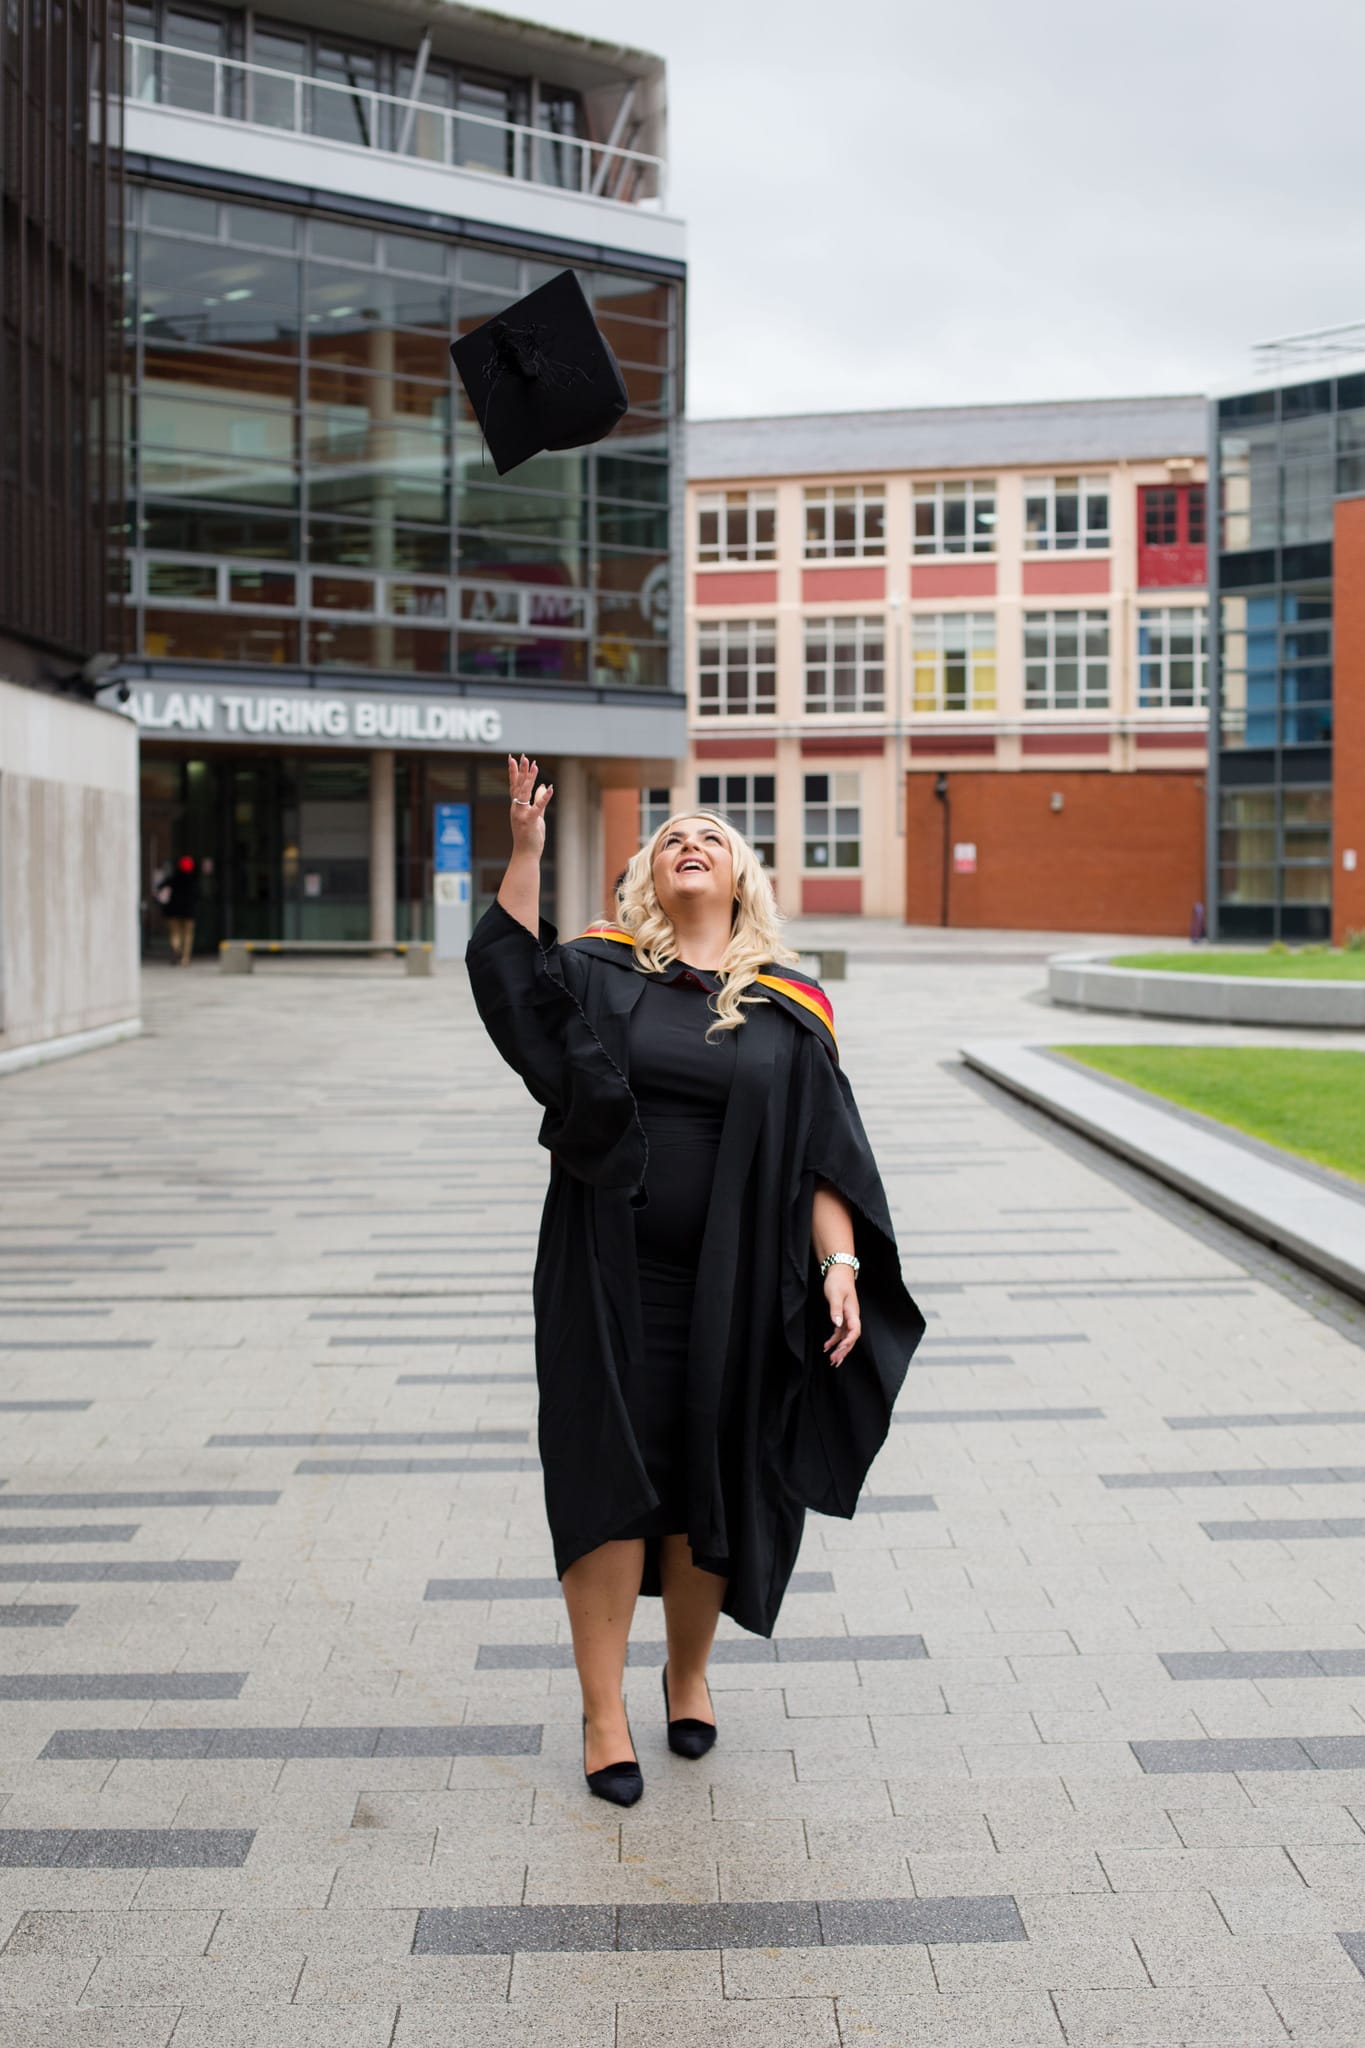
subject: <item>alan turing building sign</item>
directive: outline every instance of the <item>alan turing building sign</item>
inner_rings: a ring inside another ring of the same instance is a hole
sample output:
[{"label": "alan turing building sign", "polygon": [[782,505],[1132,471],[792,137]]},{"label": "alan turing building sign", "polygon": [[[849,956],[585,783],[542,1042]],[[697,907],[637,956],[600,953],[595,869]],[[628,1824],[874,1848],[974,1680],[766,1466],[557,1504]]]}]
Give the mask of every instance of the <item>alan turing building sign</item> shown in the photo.
[{"label": "alan turing building sign", "polygon": [[[501,710],[462,699],[443,702],[428,697],[366,696],[352,693],[240,691],[157,685],[133,685],[125,710],[148,736],[184,737],[216,742],[262,739],[281,743],[370,746],[396,744],[445,748],[458,745],[497,746],[504,736]],[[111,692],[103,700],[118,708]]]}]

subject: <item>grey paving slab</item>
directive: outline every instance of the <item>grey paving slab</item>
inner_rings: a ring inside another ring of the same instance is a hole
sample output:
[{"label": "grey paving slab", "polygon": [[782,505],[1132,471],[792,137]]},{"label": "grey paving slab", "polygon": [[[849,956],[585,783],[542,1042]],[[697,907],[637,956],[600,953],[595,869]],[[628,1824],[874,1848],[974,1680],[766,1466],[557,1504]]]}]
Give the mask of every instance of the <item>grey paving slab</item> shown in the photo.
[{"label": "grey paving slab", "polygon": [[9,1602],[0,1604],[0,1628],[57,1628],[65,1626],[78,1611],[74,1605],[54,1603],[30,1604]]},{"label": "grey paving slab", "polygon": [[1211,1521],[1198,1525],[1212,1542],[1271,1542],[1313,1540],[1351,1540],[1365,1536],[1365,1517],[1330,1517]]},{"label": "grey paving slab", "polygon": [[1114,1491],[1160,1488],[1224,1486],[1233,1487],[1285,1486],[1289,1487],[1344,1484],[1365,1484],[1365,1466],[1300,1466],[1292,1467],[1221,1468],[1212,1470],[1162,1471],[1099,1475],[1103,1486]]},{"label": "grey paving slab", "polygon": [[[28,1399],[0,1399],[0,1413],[40,1413],[85,1412],[94,1407],[93,1399],[32,1398]],[[0,1350],[6,1348],[4,1340],[0,1337]]]},{"label": "grey paving slab", "polygon": [[398,1374],[396,1383],[400,1386],[429,1386],[440,1385],[455,1386],[514,1385],[531,1386],[536,1384],[536,1375],[531,1373],[468,1372],[456,1373]]},{"label": "grey paving slab", "polygon": [[0,1829],[0,1868],[39,1868],[142,1869],[239,1867],[245,1862],[254,1838],[251,1829],[138,1829],[134,1828]]},{"label": "grey paving slab", "polygon": [[1365,1410],[1356,1408],[1331,1410],[1284,1410],[1260,1412],[1230,1412],[1207,1414],[1176,1414],[1163,1417],[1166,1427],[1178,1431],[1194,1431],[1215,1429],[1343,1427],[1365,1423]]},{"label": "grey paving slab", "polygon": [[297,1462],[294,1469],[297,1474],[368,1477],[382,1477],[464,1473],[481,1473],[490,1474],[539,1471],[540,1467],[538,1458],[426,1458],[388,1459],[339,1458],[335,1459],[304,1459]]},{"label": "grey paving slab", "polygon": [[1104,1412],[1101,1408],[1089,1406],[1000,1408],[920,1409],[899,1410],[892,1419],[895,1423],[908,1426],[926,1424],[1018,1423],[1052,1421],[1103,1420]]},{"label": "grey paving slab", "polygon": [[[476,1601],[560,1599],[560,1584],[556,1577],[546,1576],[530,1578],[435,1579],[428,1581],[424,1596],[427,1601]],[[789,1595],[831,1593],[835,1590],[833,1574],[828,1572],[794,1572],[788,1588]]]},{"label": "grey paving slab", "polygon": [[0,1525],[0,1545],[14,1546],[113,1543],[129,1542],[140,1532],[137,1524],[48,1524],[44,1525]]},{"label": "grey paving slab", "polygon": [[277,1490],[188,1489],[180,1490],[77,1492],[38,1494],[18,1494],[6,1491],[0,1495],[0,1510],[140,1509],[231,1506],[246,1507],[274,1506],[281,1497]]},{"label": "grey paving slab", "polygon": [[203,1560],[179,1559],[159,1561],[143,1560],[74,1560],[62,1562],[38,1561],[27,1563],[0,1562],[0,1583],[114,1583],[129,1584],[223,1582],[233,1579],[239,1568],[238,1560]]},{"label": "grey paving slab", "polygon": [[0,1674],[0,1700],[66,1701],[80,1699],[217,1700],[238,1698],[248,1674],[237,1672],[128,1672],[120,1673],[36,1672],[17,1674]]},{"label": "grey paving slab", "polygon": [[1293,1736],[1247,1738],[1147,1740],[1134,1741],[1130,1745],[1144,1772],[1161,1774],[1182,1773],[1313,1770],[1317,1767],[1303,1742]]},{"label": "grey paving slab", "polygon": [[1365,1647],[1359,1650],[1294,1651],[1272,1650],[1262,1651],[1162,1652],[1161,1661],[1172,1678],[1186,1682],[1204,1679],[1269,1678],[1318,1678],[1328,1676],[1365,1676]]},{"label": "grey paving slab", "polygon": [[468,1725],[445,1727],[420,1724],[409,1726],[340,1727],[336,1726],[197,1728],[64,1729],[54,1732],[40,1753],[47,1761],[101,1758],[166,1761],[252,1759],[339,1759],[539,1755],[544,1731],[539,1725]]},{"label": "grey paving slab", "polygon": [[526,1443],[532,1433],[526,1429],[487,1428],[462,1430],[276,1432],[255,1434],[221,1432],[212,1434],[205,1440],[208,1447],[261,1448],[478,1444],[482,1443]]},{"label": "grey paving slab", "polygon": [[861,1514],[911,1513],[935,1512],[937,1504],[932,1494],[864,1493],[859,1499],[857,1511]]}]

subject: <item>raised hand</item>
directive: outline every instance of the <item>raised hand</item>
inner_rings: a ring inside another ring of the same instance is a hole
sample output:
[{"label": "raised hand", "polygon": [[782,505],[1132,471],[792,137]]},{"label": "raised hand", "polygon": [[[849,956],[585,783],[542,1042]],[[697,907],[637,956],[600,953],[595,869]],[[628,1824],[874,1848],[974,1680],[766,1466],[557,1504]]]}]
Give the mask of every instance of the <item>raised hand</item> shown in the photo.
[{"label": "raised hand", "polygon": [[553,785],[537,785],[538,763],[524,754],[517,757],[509,754],[508,759],[511,833],[514,859],[519,855],[529,855],[538,861],[542,856],[546,837],[545,812],[553,794]]}]

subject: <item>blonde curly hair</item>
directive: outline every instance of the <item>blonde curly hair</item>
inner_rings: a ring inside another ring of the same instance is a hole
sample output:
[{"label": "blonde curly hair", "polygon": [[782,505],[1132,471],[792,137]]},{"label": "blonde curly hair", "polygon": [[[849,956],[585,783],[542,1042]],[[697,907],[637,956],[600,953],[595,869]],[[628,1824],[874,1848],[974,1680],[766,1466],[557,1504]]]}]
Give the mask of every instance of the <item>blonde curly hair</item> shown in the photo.
[{"label": "blonde curly hair", "polygon": [[735,893],[731,933],[718,970],[724,986],[708,1000],[716,1015],[705,1036],[742,1025],[747,1005],[768,1002],[767,996],[745,993],[768,963],[794,963],[801,957],[781,939],[782,915],[778,909],[767,870],[742,834],[725,818],[710,810],[678,812],[666,820],[629,862],[617,889],[618,922],[631,934],[636,964],[646,972],[661,972],[681,956],[675,929],[659,903],[653,880],[653,863],[664,838],[684,820],[703,819],[721,829],[729,845],[733,866]]}]

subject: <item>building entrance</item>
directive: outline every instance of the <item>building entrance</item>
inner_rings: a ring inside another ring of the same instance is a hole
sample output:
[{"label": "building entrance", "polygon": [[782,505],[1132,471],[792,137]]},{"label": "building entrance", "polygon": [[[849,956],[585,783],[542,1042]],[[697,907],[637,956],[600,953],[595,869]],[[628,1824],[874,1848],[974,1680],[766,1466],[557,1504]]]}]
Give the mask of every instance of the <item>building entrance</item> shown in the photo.
[{"label": "building entrance", "polygon": [[[199,867],[200,894],[195,936],[196,954],[213,954],[223,939],[352,941],[370,938],[373,893],[372,760],[368,754],[304,755],[215,749],[200,756],[143,743],[141,883],[144,956],[167,958],[170,946],[154,889],[170,863],[188,853]],[[377,879],[393,891],[393,932],[400,941],[432,938],[432,822],[436,803],[469,803],[472,848],[473,914],[476,919],[496,894],[508,853],[506,768],[501,761],[402,753],[393,761],[393,837],[384,859],[393,861],[391,876]],[[551,809],[543,874],[545,914],[553,916],[557,822]],[[553,781],[554,766],[545,762],[541,773]]]}]

